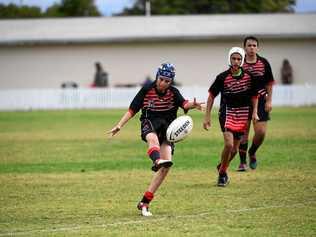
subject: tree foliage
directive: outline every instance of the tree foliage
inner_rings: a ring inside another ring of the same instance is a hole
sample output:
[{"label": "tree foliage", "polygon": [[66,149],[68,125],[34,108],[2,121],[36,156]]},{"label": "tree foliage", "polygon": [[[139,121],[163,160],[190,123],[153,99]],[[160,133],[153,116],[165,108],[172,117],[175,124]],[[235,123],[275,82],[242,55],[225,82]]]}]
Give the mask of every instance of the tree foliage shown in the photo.
[{"label": "tree foliage", "polygon": [[15,4],[3,5],[5,4],[0,4],[0,17],[1,19],[12,18],[37,18],[42,16],[42,13],[40,8],[39,7],[22,5],[23,6],[19,6]]},{"label": "tree foliage", "polygon": [[23,5],[21,6],[14,4],[5,5],[0,3],[0,18],[4,19],[5,18],[28,18],[51,17],[69,17],[92,16],[100,16],[100,13],[95,5],[94,0],[62,0],[60,4],[56,3],[47,9],[46,12],[41,12],[41,9],[39,7],[31,6],[27,6]]},{"label": "tree foliage", "polygon": [[[151,4],[151,15],[178,15],[201,14],[232,13],[266,13],[289,12],[294,12],[293,8],[296,4],[296,0],[196,0],[192,1],[186,0],[150,0]],[[40,8],[35,6],[31,6],[11,4],[8,5],[0,4],[0,18],[27,18],[50,17],[69,17],[92,16],[99,16],[101,15],[96,6],[94,0],[62,0],[61,3],[55,3],[44,12],[41,12]],[[134,0],[133,6],[129,8],[125,8],[118,15],[145,15],[145,4],[146,0]]]},{"label": "tree foliage", "polygon": [[[266,13],[289,12],[294,12],[293,8],[296,4],[296,0],[228,0],[197,0],[193,1],[177,0],[150,0],[151,6],[151,15],[174,15],[195,14],[236,13]],[[120,13],[117,15],[144,15],[145,9],[145,4],[146,0],[135,0],[134,5],[130,8],[126,8]]]},{"label": "tree foliage", "polygon": [[65,17],[94,16],[99,16],[101,15],[94,3],[94,0],[62,0],[60,4],[55,4],[47,9],[46,14],[46,16],[53,17]]}]

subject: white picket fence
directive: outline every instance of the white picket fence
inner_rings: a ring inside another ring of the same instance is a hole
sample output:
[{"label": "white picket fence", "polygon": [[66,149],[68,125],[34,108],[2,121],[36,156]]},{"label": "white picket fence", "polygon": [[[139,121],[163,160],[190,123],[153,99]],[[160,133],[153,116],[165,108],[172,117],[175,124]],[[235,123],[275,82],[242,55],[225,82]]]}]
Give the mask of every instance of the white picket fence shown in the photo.
[{"label": "white picket fence", "polygon": [[[104,89],[34,89],[12,90],[0,90],[0,111],[13,111],[20,110],[24,111],[31,110],[45,110],[68,109],[97,109],[120,108],[127,108],[134,97],[140,88],[108,88]],[[316,105],[316,85],[295,85],[287,86],[275,85],[273,91],[273,106],[309,106]],[[201,87],[195,86],[193,87],[185,87],[179,88],[184,97],[191,100],[196,97],[198,101],[206,101],[208,94],[206,87]],[[215,102],[215,106],[219,106],[219,98],[217,98]]]}]

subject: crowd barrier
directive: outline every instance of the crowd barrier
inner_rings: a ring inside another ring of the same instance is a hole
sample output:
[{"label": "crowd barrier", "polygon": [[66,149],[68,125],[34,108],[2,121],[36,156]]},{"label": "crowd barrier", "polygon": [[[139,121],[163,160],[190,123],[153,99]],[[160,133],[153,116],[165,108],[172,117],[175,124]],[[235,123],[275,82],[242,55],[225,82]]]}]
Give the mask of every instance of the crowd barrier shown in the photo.
[{"label": "crowd barrier", "polygon": [[[93,88],[89,89],[29,89],[4,90],[0,90],[0,111],[17,111],[40,110],[76,109],[99,109],[122,108],[127,108],[134,97],[140,88],[113,88],[97,89]],[[316,105],[316,85],[293,85],[289,86],[281,85],[275,85],[273,88],[273,106],[309,106]],[[191,100],[196,97],[198,101],[206,101],[208,94],[207,87],[194,86],[192,87],[183,87],[179,88],[184,97]],[[215,106],[219,106],[219,95],[215,101]]]}]

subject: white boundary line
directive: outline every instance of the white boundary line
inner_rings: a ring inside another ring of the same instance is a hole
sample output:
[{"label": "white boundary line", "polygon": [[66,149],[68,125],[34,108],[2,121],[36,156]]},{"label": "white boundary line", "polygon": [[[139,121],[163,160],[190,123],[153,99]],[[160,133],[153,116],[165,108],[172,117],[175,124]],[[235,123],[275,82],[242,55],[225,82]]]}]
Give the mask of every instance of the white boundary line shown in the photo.
[{"label": "white boundary line", "polygon": [[[128,225],[132,224],[147,223],[161,221],[171,218],[175,219],[192,218],[196,218],[214,213],[214,211],[209,211],[193,214],[174,216],[164,216],[156,218],[150,217],[144,217],[144,219],[140,220],[120,221],[112,223],[103,224],[87,226],[73,226],[57,228],[45,229],[41,229],[17,232],[0,233],[0,236],[21,236],[38,233],[43,233],[66,232],[72,232],[82,230],[87,230],[97,228],[104,228],[112,226]],[[227,209],[223,211],[229,213],[234,213],[251,212],[270,209],[287,208],[301,207],[305,207],[309,204],[315,204],[316,202],[311,201],[309,202],[305,202],[304,204],[300,203],[296,203],[291,205],[277,205],[258,207],[253,208],[233,209]]]}]

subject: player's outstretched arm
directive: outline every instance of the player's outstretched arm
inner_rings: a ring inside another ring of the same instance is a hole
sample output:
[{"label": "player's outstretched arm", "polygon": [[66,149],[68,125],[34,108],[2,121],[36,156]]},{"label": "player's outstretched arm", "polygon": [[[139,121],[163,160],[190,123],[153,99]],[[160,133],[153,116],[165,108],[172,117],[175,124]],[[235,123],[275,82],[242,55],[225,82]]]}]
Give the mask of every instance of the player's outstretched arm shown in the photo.
[{"label": "player's outstretched arm", "polygon": [[185,110],[193,109],[195,108],[199,110],[202,110],[202,105],[206,103],[204,102],[197,102],[195,97],[194,96],[194,100],[191,102],[186,103],[184,107]]},{"label": "player's outstretched arm", "polygon": [[133,113],[132,115],[131,111],[127,111],[122,117],[121,119],[111,130],[107,132],[108,135],[109,133],[111,137],[118,133],[121,129],[129,120],[129,119],[133,117]]}]

